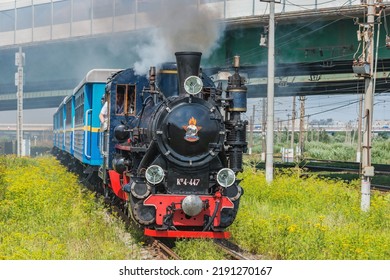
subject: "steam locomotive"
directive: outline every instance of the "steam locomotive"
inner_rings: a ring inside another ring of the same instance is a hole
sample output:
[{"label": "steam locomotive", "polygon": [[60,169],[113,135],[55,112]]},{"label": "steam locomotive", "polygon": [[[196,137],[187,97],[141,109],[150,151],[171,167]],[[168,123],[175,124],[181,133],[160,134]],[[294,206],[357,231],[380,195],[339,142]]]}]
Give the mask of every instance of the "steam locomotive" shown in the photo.
[{"label": "steam locomotive", "polygon": [[[246,135],[247,122],[241,119],[241,114],[246,112],[246,89],[243,78],[239,74],[239,56],[234,58],[235,73],[228,78],[227,88],[223,90],[221,84],[215,86],[213,80],[200,69],[201,52],[176,52],[176,62],[162,64],[159,68],[151,67],[148,76],[137,75],[133,69],[120,70],[110,69],[91,70],[71,95],[65,98],[54,115],[54,153],[72,169],[79,170],[110,200],[120,206],[144,229],[144,234],[157,237],[228,238],[230,234],[224,230],[235,220],[243,190],[235,175],[242,170],[242,157],[247,148]],[[107,118],[100,124],[99,114],[102,107],[102,94],[108,106]]]}]

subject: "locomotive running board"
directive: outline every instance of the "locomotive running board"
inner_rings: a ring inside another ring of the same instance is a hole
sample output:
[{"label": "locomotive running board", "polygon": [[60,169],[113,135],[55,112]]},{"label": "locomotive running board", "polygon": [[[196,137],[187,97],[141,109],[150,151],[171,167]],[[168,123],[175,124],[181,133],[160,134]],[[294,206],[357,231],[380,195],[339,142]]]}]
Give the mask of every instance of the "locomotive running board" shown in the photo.
[{"label": "locomotive running board", "polygon": [[144,234],[148,236],[156,237],[175,238],[205,238],[222,239],[226,239],[230,238],[230,232],[217,232],[189,231],[184,231],[162,230],[157,230],[147,229],[148,228],[144,229]]}]

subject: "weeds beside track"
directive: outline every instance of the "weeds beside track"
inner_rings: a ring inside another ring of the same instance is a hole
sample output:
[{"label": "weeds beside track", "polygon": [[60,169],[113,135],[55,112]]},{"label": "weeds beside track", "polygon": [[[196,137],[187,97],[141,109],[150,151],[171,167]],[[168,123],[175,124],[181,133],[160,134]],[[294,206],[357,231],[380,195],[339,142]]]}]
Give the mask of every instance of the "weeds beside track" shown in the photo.
[{"label": "weeds beside track", "polygon": [[33,158],[0,157],[0,259],[58,260],[97,259],[139,259],[139,249],[137,244],[126,244],[117,236],[117,229],[123,227],[118,221],[114,223],[107,223],[104,218],[103,202],[96,203],[95,196],[80,186],[75,175],[71,174],[52,157]]},{"label": "weeds beside track", "polygon": [[390,193],[383,193],[372,190],[370,211],[364,213],[360,208],[360,181],[355,181],[348,183],[344,181],[324,179],[313,176],[302,178],[297,170],[289,169],[279,171],[271,184],[266,183],[264,172],[258,170],[247,168],[241,177],[245,193],[241,201],[237,219],[230,228],[233,237],[233,241],[243,248],[255,253],[263,254],[265,258],[274,259],[334,259],[338,260],[349,259],[390,259]]}]

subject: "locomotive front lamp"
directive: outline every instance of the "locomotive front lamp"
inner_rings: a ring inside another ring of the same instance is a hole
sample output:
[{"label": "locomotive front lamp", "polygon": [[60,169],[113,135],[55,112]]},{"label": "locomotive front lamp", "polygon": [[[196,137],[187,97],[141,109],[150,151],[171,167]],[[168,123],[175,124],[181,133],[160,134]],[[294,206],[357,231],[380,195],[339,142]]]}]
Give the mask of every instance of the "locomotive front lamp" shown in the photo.
[{"label": "locomotive front lamp", "polygon": [[148,183],[155,185],[161,183],[165,176],[164,171],[160,166],[156,165],[150,165],[152,166],[148,167],[145,173],[145,176]]},{"label": "locomotive front lamp", "polygon": [[234,183],[236,179],[234,171],[228,168],[222,168],[217,174],[217,181],[222,187],[226,188],[234,184]]},{"label": "locomotive front lamp", "polygon": [[183,212],[187,215],[192,217],[197,215],[202,211],[203,207],[203,202],[199,196],[193,195],[188,195],[190,196],[186,196],[182,201],[182,206]]},{"label": "locomotive front lamp", "polygon": [[199,77],[195,76],[190,76],[186,78],[184,82],[184,87],[185,91],[191,95],[195,95],[202,91],[203,85],[203,83],[201,79]]}]

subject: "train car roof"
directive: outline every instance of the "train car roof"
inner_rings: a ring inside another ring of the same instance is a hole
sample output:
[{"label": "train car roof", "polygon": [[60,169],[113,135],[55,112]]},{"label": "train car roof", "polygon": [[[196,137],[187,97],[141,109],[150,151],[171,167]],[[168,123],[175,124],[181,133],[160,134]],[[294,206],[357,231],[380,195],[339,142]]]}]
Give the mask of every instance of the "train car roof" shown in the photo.
[{"label": "train car roof", "polygon": [[74,90],[73,93],[74,95],[84,84],[89,83],[106,83],[108,78],[112,76],[112,74],[113,74],[124,69],[91,69],[86,75],[83,79]]},{"label": "train car roof", "polygon": [[55,113],[55,114],[65,105],[66,101],[80,89],[84,84],[89,83],[106,83],[109,77],[111,77],[114,73],[124,70],[122,69],[91,69],[86,75],[83,79],[73,91],[72,95],[69,95],[65,97],[58,107]]},{"label": "train car roof", "polygon": [[71,95],[68,95],[67,97],[66,95],[60,104],[57,108],[56,112],[54,113],[57,114],[61,108],[65,105],[67,100],[69,99]]}]

